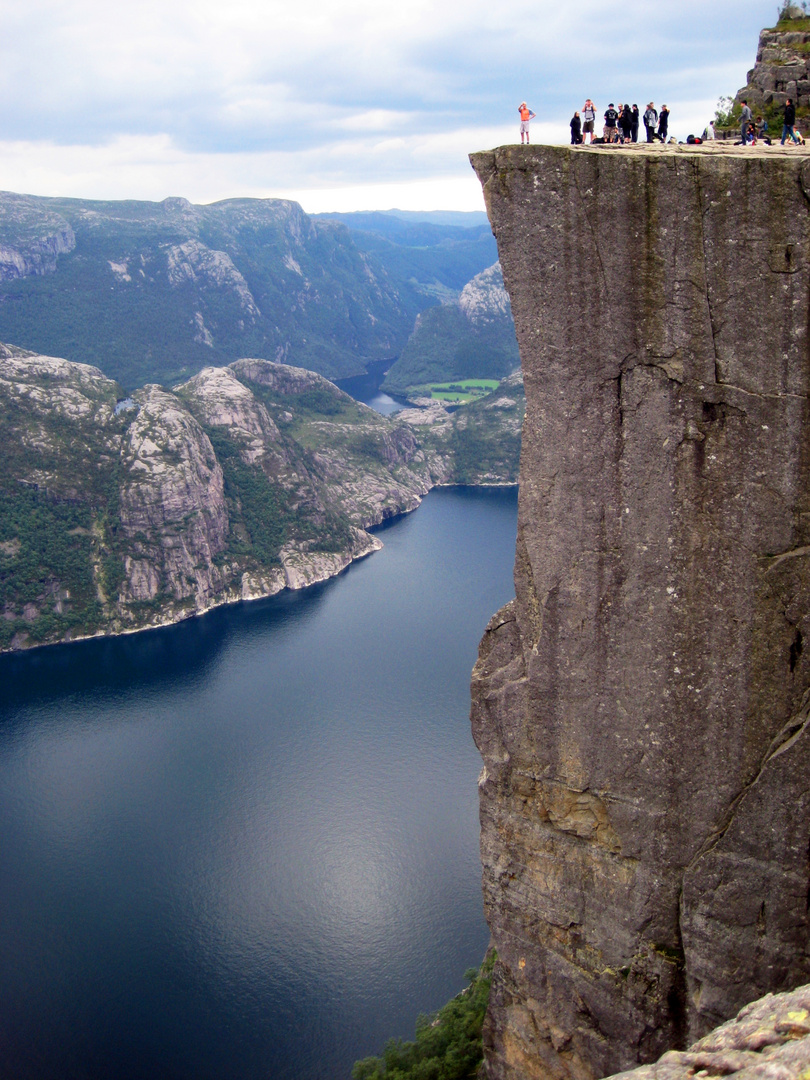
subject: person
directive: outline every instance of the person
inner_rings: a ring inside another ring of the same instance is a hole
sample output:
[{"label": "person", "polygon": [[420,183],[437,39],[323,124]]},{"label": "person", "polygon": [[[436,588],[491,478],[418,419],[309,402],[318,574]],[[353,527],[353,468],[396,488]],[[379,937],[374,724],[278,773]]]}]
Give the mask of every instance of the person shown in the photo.
[{"label": "person", "polygon": [[768,121],[761,116],[757,118],[756,134],[758,139],[760,139],[768,145],[772,145],[772,141],[769,136]]},{"label": "person", "polygon": [[716,137],[713,121],[710,120],[703,134],[704,141],[714,141]]},{"label": "person", "polygon": [[[747,102],[744,98],[741,103],[742,107],[740,120],[741,130],[741,144],[746,146],[748,129],[752,119],[752,111],[748,106]],[[784,135],[783,140],[784,143]]]},{"label": "person", "polygon": [[658,122],[658,113],[654,106],[654,102],[650,102],[645,111],[643,118],[645,126],[648,144],[654,142],[656,137],[656,126]]},{"label": "person", "polygon": [[536,114],[530,110],[525,101],[519,105],[520,125],[521,143],[529,144],[529,128],[530,120],[534,118]]},{"label": "person", "polygon": [[663,106],[659,115],[658,130],[658,137],[663,144],[667,141],[669,111],[665,103]]},{"label": "person", "polygon": [[576,110],[570,122],[571,134],[571,145],[578,145],[583,142],[582,131],[582,123],[579,111]]},{"label": "person", "polygon": [[605,142],[610,143],[616,142],[618,137],[617,127],[618,113],[613,103],[609,103],[609,106],[604,115],[604,123],[603,135]]},{"label": "person", "polygon": [[638,143],[638,137],[640,118],[639,108],[637,104],[632,105],[631,138],[633,143]]},{"label": "person", "polygon": [[589,97],[583,106],[582,115],[583,128],[582,126],[583,142],[586,135],[590,135],[590,142],[592,145],[594,138],[594,131],[596,115],[595,105]]},{"label": "person", "polygon": [[632,111],[630,105],[626,102],[622,110],[619,122],[622,130],[623,142],[629,144],[631,140],[632,120]]},{"label": "person", "polygon": [[787,137],[790,136],[794,143],[799,143],[794,130],[796,116],[795,115],[795,106],[789,96],[786,100],[783,127],[781,139],[781,145],[784,145]]}]

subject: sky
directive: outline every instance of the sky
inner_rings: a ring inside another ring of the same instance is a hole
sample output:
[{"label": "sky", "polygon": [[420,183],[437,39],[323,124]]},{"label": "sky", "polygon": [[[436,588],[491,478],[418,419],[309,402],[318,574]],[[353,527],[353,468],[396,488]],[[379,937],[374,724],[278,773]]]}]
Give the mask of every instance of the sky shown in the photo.
[{"label": "sky", "polygon": [[737,92],[754,63],[759,30],[776,22],[778,5],[770,0],[631,0],[617,5],[595,0],[581,7],[552,0],[405,0],[316,0],[300,5],[285,0],[157,0],[0,0],[0,190],[86,198],[159,200],[177,195],[202,204],[232,197],[282,197],[297,199],[309,213],[376,208],[483,210],[483,199],[466,157],[469,152],[519,140],[517,108],[524,99],[534,111],[532,142],[569,142],[569,119],[589,95],[602,113],[610,102],[668,103],[671,133],[680,138],[703,130],[720,96]]}]

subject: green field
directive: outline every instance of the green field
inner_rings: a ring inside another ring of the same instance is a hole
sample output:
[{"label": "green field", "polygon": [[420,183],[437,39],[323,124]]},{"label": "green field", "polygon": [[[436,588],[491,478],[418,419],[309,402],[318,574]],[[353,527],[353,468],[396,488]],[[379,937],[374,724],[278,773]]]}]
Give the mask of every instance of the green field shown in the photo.
[{"label": "green field", "polygon": [[465,404],[482,397],[496,389],[499,383],[497,379],[470,378],[451,382],[426,384],[411,388],[408,394],[409,398],[427,397],[453,404]]}]

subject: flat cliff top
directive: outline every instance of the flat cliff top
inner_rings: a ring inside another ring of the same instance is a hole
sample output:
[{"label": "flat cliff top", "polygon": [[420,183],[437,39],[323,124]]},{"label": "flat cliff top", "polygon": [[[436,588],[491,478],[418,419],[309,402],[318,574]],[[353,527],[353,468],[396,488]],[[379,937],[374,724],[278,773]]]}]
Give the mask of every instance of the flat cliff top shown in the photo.
[{"label": "flat cliff top", "polygon": [[506,144],[488,151],[475,152],[470,155],[471,161],[494,154],[500,155],[506,153],[511,157],[531,159],[533,155],[539,152],[547,153],[550,149],[581,155],[655,156],[659,157],[719,155],[723,157],[733,157],[760,158],[794,156],[805,158],[810,157],[810,145],[782,145],[777,141],[770,146],[762,142],[746,147],[718,140],[695,145],[683,143],[654,144],[640,143],[628,145],[607,145],[533,144],[529,145]]}]

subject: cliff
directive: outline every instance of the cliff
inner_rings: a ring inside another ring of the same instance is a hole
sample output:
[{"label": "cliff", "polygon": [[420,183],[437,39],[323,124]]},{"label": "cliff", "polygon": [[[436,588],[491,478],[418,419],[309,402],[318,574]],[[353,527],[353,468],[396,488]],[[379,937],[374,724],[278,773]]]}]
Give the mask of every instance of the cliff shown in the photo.
[{"label": "cliff", "polygon": [[489,622],[473,677],[472,730],[485,761],[480,786],[484,899],[498,957],[485,1038],[489,1077],[588,1080],[654,1060],[666,1049],[683,1047],[766,991],[789,989],[808,978],[810,671],[807,642],[810,569],[808,362],[810,158],[803,152],[729,147],[581,148],[511,146],[471,157],[483,187],[515,320],[526,393],[515,575],[516,599]]}]

